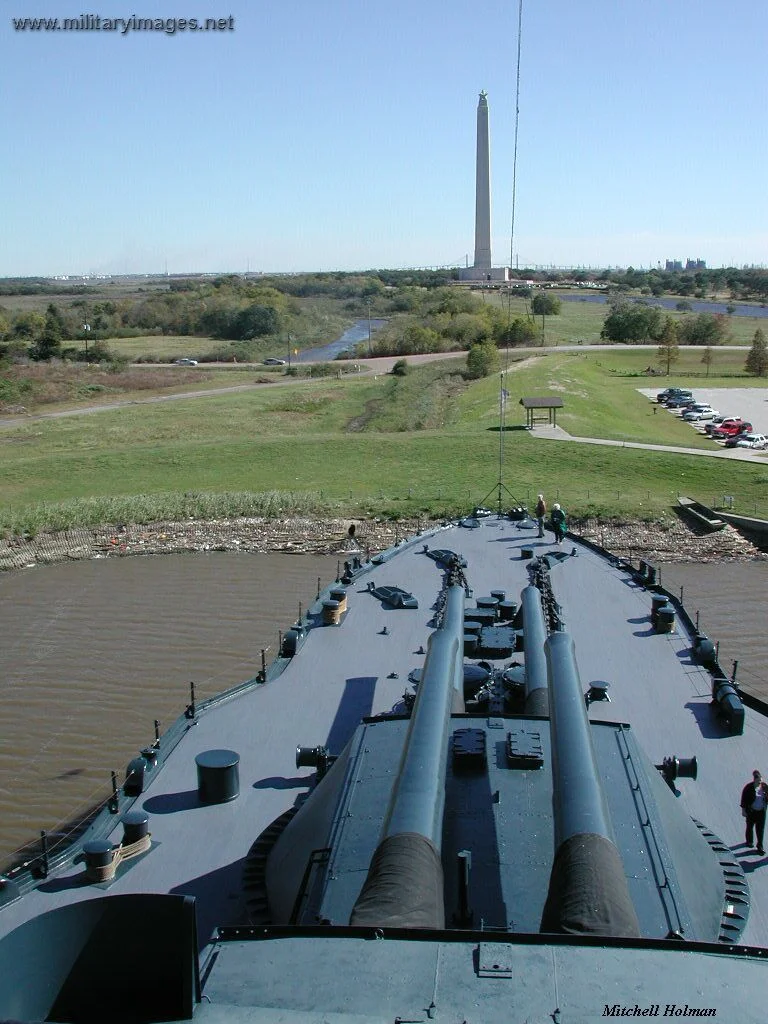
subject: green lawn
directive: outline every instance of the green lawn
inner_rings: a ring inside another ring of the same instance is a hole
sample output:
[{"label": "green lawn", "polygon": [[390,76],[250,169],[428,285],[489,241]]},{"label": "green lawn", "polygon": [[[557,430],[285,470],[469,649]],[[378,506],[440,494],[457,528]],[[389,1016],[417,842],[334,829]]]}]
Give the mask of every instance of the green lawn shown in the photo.
[{"label": "green lawn", "polygon": [[132,361],[136,361],[139,357],[150,358],[162,362],[171,362],[179,358],[198,358],[215,347],[220,346],[221,342],[211,338],[169,335],[149,335],[129,338],[111,338],[104,341],[110,351],[121,356],[125,356]]},{"label": "green lawn", "polygon": [[[684,349],[671,377],[651,377],[643,372],[648,363],[648,350],[635,348],[602,352],[544,353],[522,359],[512,351],[505,386],[512,396],[507,415],[507,421],[525,423],[525,415],[518,402],[522,396],[561,397],[565,407],[557,413],[557,423],[573,435],[715,450],[715,445],[680,419],[648,400],[638,389],[660,390],[671,385],[685,386],[734,387],[734,375],[743,371],[743,353],[717,351],[708,379],[700,362],[701,353]],[[462,396],[457,427],[462,430],[479,421],[492,426],[498,418],[498,381],[494,378],[479,382]],[[738,379],[738,387],[766,387],[766,380],[743,376]]]},{"label": "green lawn", "polygon": [[[172,402],[131,406],[96,414],[30,422],[0,434],[0,526],[6,530],[179,515],[233,514],[262,509],[327,510],[391,515],[452,514],[486,498],[498,478],[498,377],[462,385],[454,361],[414,370],[404,378],[329,379]],[[526,503],[540,490],[559,497],[571,514],[626,514],[655,517],[684,492],[708,501],[721,494],[735,495],[737,509],[768,516],[768,467],[682,455],[545,440],[517,427],[524,422],[519,396],[557,394],[566,402],[558,421],[574,434],[687,446],[713,446],[666,411],[658,409],[636,391],[650,380],[637,372],[645,365],[641,351],[539,355],[514,363],[505,380],[509,395],[503,479],[513,496]],[[668,382],[690,380],[683,373]],[[668,384],[656,378],[649,386]]]}]

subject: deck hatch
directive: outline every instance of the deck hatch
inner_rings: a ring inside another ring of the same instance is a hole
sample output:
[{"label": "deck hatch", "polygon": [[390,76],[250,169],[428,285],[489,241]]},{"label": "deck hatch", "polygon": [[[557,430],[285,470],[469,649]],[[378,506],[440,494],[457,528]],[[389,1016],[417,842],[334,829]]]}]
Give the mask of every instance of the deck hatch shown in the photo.
[{"label": "deck hatch", "polygon": [[522,770],[530,769],[535,770],[543,767],[544,759],[540,732],[526,732],[522,730],[513,730],[507,734],[506,753],[509,767]]},{"label": "deck hatch", "polygon": [[486,978],[511,978],[513,974],[512,960],[510,947],[501,943],[482,943],[478,945],[478,976]]},{"label": "deck hatch", "polygon": [[452,748],[453,756],[453,771],[464,771],[483,772],[486,767],[486,735],[484,729],[474,728],[462,728],[454,731]]}]

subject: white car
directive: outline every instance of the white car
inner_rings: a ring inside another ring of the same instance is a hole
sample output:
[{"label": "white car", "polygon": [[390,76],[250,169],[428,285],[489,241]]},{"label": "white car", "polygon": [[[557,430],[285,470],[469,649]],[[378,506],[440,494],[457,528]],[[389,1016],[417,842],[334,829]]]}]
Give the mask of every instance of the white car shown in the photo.
[{"label": "white car", "polygon": [[706,404],[695,404],[692,408],[684,412],[682,418],[689,422],[714,419],[720,414],[710,406]]},{"label": "white car", "polygon": [[739,447],[760,450],[765,449],[768,445],[768,439],[765,435],[754,433],[746,433],[736,442],[736,447]]},{"label": "white car", "polygon": [[194,359],[190,358],[181,358],[176,360],[175,361],[175,365],[186,366],[198,366],[198,361]]}]

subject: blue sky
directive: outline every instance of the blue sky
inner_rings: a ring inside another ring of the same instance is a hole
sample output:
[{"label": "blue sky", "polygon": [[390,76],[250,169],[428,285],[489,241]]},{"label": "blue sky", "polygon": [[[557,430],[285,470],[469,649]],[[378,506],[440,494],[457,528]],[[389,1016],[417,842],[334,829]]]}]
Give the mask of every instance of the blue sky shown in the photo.
[{"label": "blue sky", "polygon": [[[490,95],[494,264],[509,262],[518,2],[477,5],[462,0],[343,0],[272,2],[261,0],[137,0],[136,8],[110,0],[84,8],[71,0],[4,0],[0,39],[0,99],[4,116],[0,160],[0,275],[209,271],[290,271],[446,265],[473,258],[475,110],[481,88]],[[768,135],[765,124],[768,76],[768,4],[759,0],[588,0],[524,0],[515,254],[521,265],[653,265],[668,258],[704,257],[710,265],[768,263]],[[13,17],[77,17],[84,12],[105,18],[230,18],[233,32],[14,32]]]}]

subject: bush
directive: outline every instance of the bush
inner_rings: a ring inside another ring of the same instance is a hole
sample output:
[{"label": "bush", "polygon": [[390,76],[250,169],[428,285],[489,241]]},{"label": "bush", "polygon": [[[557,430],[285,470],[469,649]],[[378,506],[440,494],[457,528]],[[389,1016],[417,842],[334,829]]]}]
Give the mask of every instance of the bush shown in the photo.
[{"label": "bush", "polygon": [[392,367],[391,373],[395,376],[403,376],[407,375],[411,368],[405,359],[398,359]]},{"label": "bush", "polygon": [[[78,361],[91,363],[112,362],[117,358],[112,352],[104,341],[99,340],[92,343],[86,353],[85,349],[78,349],[74,357]],[[126,358],[126,365],[128,361]]]},{"label": "bush", "polygon": [[108,373],[113,374],[117,374],[125,372],[129,368],[130,361],[128,357],[123,355],[113,356],[108,363],[106,368]]},{"label": "bush", "polygon": [[470,348],[467,358],[467,378],[472,379],[477,379],[491,375],[499,370],[499,355],[496,346],[492,343],[485,343],[474,345]]},{"label": "bush", "polygon": [[295,364],[291,366],[287,366],[283,368],[285,375],[298,378],[305,377],[319,378],[322,377],[340,377],[344,373],[348,373],[353,372],[349,366],[342,367],[334,365],[334,363],[318,363],[313,365],[303,364]]}]

